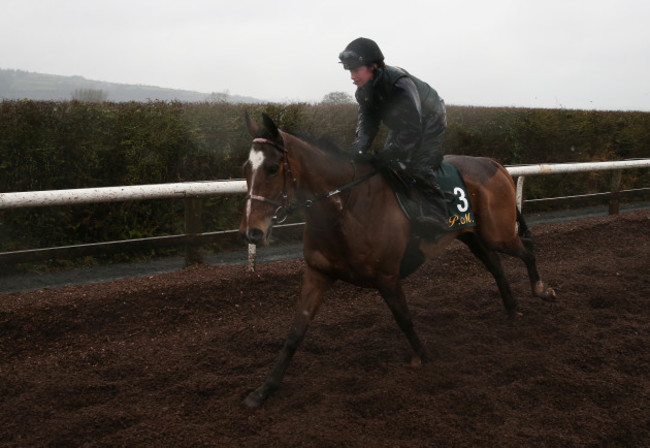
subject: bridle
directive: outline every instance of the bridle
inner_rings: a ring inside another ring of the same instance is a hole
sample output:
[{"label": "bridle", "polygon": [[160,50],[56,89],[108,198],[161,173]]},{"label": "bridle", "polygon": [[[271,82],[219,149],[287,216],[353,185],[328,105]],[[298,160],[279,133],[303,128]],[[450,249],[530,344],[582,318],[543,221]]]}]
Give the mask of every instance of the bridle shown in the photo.
[{"label": "bridle", "polygon": [[[353,180],[340,187],[325,193],[318,194],[312,199],[301,202],[290,202],[287,187],[291,180],[295,190],[297,181],[292,172],[288,156],[288,151],[283,144],[264,138],[255,138],[252,143],[267,144],[275,148],[282,154],[283,174],[283,188],[279,201],[267,198],[259,195],[249,194],[245,197],[246,201],[250,200],[265,203],[276,207],[272,218],[271,219],[271,224],[283,224],[291,213],[300,209],[311,207],[313,204],[330,198],[352,188],[379,173],[375,170],[363,176],[356,178],[356,166]],[[354,162],[350,162],[354,165]]]},{"label": "bridle", "polygon": [[[280,201],[271,199],[261,196],[252,194],[248,194],[245,198],[246,201],[251,200],[262,202],[276,207],[272,219],[272,223],[282,223],[288,218],[291,205],[289,202],[287,190],[288,178],[291,178],[295,188],[296,180],[292,173],[288,157],[288,152],[284,145],[265,138],[254,138],[252,143],[264,144],[268,144],[282,153],[283,175],[283,188]],[[284,211],[284,216],[279,218],[280,213]]]}]

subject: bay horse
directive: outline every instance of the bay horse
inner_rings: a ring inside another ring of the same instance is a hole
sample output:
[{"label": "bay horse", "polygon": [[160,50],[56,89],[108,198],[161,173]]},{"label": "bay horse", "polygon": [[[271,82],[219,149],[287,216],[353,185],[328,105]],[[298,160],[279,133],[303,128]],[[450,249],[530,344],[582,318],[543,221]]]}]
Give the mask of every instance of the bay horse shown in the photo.
[{"label": "bay horse", "polygon": [[[259,407],[279,386],[292,357],[300,344],[321,303],[324,293],[335,280],[343,280],[353,284],[378,290],[414,351],[412,364],[417,365],[431,358],[415,331],[401,283],[403,261],[416,240],[419,251],[431,259],[456,238],[464,242],[483,263],[496,280],[506,311],[512,318],[518,314],[518,305],[503,272],[498,251],[520,258],[527,267],[533,295],[549,301],[555,299],[555,292],[541,280],[536,264],[529,232],[516,204],[514,181],[505,168],[492,159],[466,156],[446,156],[445,160],[457,168],[464,180],[477,226],[449,232],[435,243],[424,239],[413,239],[411,225],[399,205],[391,188],[371,164],[355,164],[350,153],[323,148],[279,129],[265,113],[261,127],[246,114],[246,124],[253,141],[244,169],[248,190],[239,232],[249,243],[264,244],[277,220],[290,209],[304,208],[306,219],[303,235],[304,272],[301,291],[293,323],[280,354],[262,386],[249,393],[243,404],[252,408]],[[421,259],[406,274],[421,264]]]}]

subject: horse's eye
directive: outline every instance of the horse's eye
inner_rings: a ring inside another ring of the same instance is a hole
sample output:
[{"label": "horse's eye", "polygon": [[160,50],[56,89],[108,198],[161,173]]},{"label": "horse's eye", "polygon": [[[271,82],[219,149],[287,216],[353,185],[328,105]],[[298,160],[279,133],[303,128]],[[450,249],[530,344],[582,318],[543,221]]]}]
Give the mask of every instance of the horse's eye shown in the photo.
[{"label": "horse's eye", "polygon": [[271,175],[276,174],[279,170],[279,165],[277,164],[273,164],[275,165],[270,165],[267,169],[268,174]]}]

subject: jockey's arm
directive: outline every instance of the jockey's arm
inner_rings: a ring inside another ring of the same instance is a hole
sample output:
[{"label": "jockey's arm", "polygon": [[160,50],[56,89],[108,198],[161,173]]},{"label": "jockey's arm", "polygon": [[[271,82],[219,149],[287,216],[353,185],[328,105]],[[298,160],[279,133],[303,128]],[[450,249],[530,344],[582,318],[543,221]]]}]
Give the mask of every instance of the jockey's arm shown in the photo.
[{"label": "jockey's arm", "polygon": [[366,153],[372,144],[378,132],[381,120],[377,115],[370,110],[362,106],[359,108],[357,128],[356,131],[356,139],[354,143],[354,149],[356,154]]},{"label": "jockey's arm", "polygon": [[412,155],[420,146],[422,138],[422,125],[421,106],[420,99],[417,88],[412,80],[406,77],[402,77],[395,84],[395,92],[391,106],[383,120],[392,132],[388,139],[384,148],[385,153],[384,157],[401,162],[408,165]]}]

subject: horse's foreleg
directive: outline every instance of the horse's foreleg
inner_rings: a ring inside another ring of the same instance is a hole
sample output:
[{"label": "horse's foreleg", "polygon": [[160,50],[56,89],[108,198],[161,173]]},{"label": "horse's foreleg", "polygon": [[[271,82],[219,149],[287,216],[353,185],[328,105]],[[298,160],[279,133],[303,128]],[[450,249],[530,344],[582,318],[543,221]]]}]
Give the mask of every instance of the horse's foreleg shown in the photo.
[{"label": "horse's foreleg", "polygon": [[281,352],[276,361],[274,366],[264,382],[259,388],[249,394],[243,403],[250,408],[259,407],[279,386],[287,368],[295,352],[304,338],[308,327],[317,311],[322,301],[323,294],[332,283],[332,279],[317,271],[307,267],[303,276],[303,283],[294,321]]},{"label": "horse's foreleg", "polygon": [[430,360],[430,356],[415,331],[410,312],[408,308],[401,284],[398,278],[394,278],[381,281],[378,285],[378,289],[392,313],[399,327],[406,336],[415,353],[411,363],[414,366]]}]

